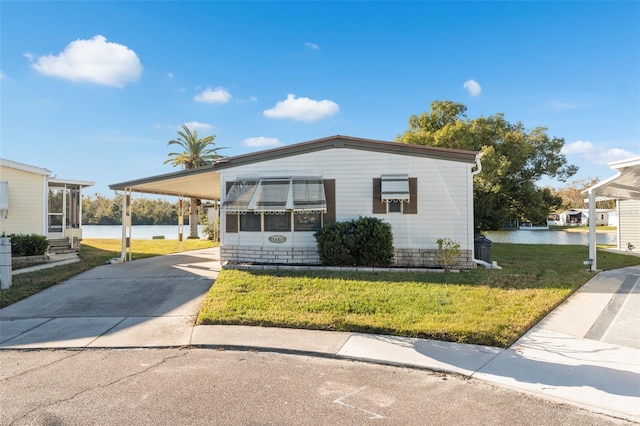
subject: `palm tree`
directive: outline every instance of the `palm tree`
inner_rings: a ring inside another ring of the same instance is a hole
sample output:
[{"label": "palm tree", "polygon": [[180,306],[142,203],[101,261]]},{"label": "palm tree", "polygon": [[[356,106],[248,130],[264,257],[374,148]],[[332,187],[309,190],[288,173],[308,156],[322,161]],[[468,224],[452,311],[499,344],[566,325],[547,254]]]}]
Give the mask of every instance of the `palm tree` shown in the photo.
[{"label": "palm tree", "polygon": [[[186,125],[182,125],[183,131],[177,131],[179,136],[177,139],[168,141],[168,145],[179,145],[185,151],[181,152],[172,152],[167,155],[171,157],[162,164],[170,163],[174,166],[181,166],[187,170],[212,164],[213,160],[224,157],[216,152],[224,147],[215,147],[215,135],[207,136],[203,138],[198,138],[197,130],[191,131]],[[190,227],[190,233],[189,238],[198,238],[197,226],[198,224],[198,205],[202,202],[198,199],[190,198],[190,217],[189,221]]]}]

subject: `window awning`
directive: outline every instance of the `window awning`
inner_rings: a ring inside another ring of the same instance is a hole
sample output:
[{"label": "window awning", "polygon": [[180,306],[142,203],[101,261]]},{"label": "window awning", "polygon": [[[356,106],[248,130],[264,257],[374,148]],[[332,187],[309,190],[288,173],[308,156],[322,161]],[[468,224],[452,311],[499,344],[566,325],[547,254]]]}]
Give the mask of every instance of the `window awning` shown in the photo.
[{"label": "window awning", "polygon": [[259,182],[259,180],[243,180],[243,181],[235,181],[227,193],[223,208],[230,212],[241,212],[248,211],[248,205],[251,200]]},{"label": "window awning", "polygon": [[256,192],[249,206],[249,209],[255,211],[282,211],[291,210],[290,206],[289,197],[291,182],[290,178],[284,179],[277,178],[269,179],[265,179],[261,179]]},{"label": "window awning", "polygon": [[409,180],[409,176],[404,174],[395,174],[393,175],[381,175],[381,199],[383,202],[396,201],[410,201]]},{"label": "window awning", "polygon": [[324,181],[320,178],[293,178],[293,210],[301,212],[306,211],[318,211],[327,212],[327,206],[324,188]]},{"label": "window awning", "polygon": [[223,207],[228,212],[244,212],[248,211],[261,212],[277,212],[292,211],[296,212],[315,211],[326,212],[326,200],[324,190],[324,184],[322,178],[312,177],[288,177],[284,178],[274,177],[249,180],[241,180],[234,182],[227,194]]}]

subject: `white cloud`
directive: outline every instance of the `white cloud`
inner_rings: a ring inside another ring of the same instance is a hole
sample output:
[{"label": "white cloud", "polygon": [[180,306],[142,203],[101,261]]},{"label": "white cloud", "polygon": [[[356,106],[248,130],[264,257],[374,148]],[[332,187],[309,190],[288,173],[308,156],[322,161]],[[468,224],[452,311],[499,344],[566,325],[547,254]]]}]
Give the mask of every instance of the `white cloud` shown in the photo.
[{"label": "white cloud", "polygon": [[580,154],[589,153],[594,150],[594,144],[590,142],[586,141],[582,141],[580,140],[564,146],[561,151],[562,154]]},{"label": "white cloud", "polygon": [[34,56],[32,53],[28,52],[27,52],[23,54],[23,57],[27,58],[29,61],[33,61],[35,57]]},{"label": "white cloud", "polygon": [[580,155],[584,161],[598,165],[607,165],[610,163],[635,157],[639,155],[624,149],[618,148],[610,148],[587,141],[576,141],[563,147],[560,153],[567,155]]},{"label": "white cloud", "polygon": [[300,121],[311,122],[330,116],[337,114],[339,110],[338,104],[330,100],[323,100],[319,101],[310,99],[305,97],[298,98],[293,94],[289,94],[285,100],[277,102],[273,108],[263,111],[264,117],[281,119],[288,118]]},{"label": "white cloud", "polygon": [[268,138],[260,136],[261,137],[256,137],[248,138],[243,141],[243,145],[250,147],[259,147],[276,146],[281,145],[280,141],[276,138]]},{"label": "white cloud", "polygon": [[610,149],[606,149],[593,160],[598,164],[607,165],[610,163],[637,157],[638,155],[623,149],[615,148]]},{"label": "white cloud", "polygon": [[303,44],[306,45],[304,46],[311,48],[309,49],[318,50],[320,49],[318,45],[314,43],[307,42]]},{"label": "white cloud", "polygon": [[168,72],[167,75],[168,78],[173,78],[174,76],[175,75],[171,72]]},{"label": "white cloud", "polygon": [[256,96],[250,96],[248,100],[252,102],[257,102],[257,100],[258,100]]},{"label": "white cloud", "polygon": [[478,96],[481,92],[482,91],[481,87],[479,83],[472,79],[470,79],[465,82],[463,86],[468,91],[471,96]]},{"label": "white cloud", "polygon": [[209,103],[226,103],[231,100],[232,96],[227,90],[222,87],[218,87],[213,90],[210,88],[208,88],[199,94],[194,97],[194,101],[198,102]]},{"label": "white cloud", "polygon": [[[57,55],[40,56],[32,67],[42,74],[58,77],[74,81],[82,81],[117,87],[122,87],[127,83],[137,81],[142,73],[142,66],[135,52],[124,45],[108,42],[104,36],[96,35],[91,40],[76,40],[68,44],[62,52]],[[32,58],[29,53],[24,55],[28,58]]]},{"label": "white cloud", "polygon": [[[209,124],[196,121],[191,121],[193,122],[188,122],[183,124],[186,126],[191,130],[209,130],[214,128],[214,126]],[[179,130],[182,130],[182,127],[180,126]]]},{"label": "white cloud", "polygon": [[6,76],[0,69],[0,80],[2,80],[6,78]]}]

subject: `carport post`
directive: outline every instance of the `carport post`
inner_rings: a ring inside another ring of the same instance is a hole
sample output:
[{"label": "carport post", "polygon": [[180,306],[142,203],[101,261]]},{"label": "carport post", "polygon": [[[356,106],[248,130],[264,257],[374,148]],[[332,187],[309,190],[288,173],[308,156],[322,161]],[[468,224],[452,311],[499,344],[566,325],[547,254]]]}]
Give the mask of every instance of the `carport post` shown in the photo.
[{"label": "carport post", "polygon": [[[122,199],[122,244],[121,259],[124,263],[128,260],[131,261],[131,191],[126,189]],[[128,259],[126,258],[128,253]]]},{"label": "carport post", "polygon": [[596,204],[595,189],[589,189],[588,193],[589,197],[589,259],[592,260],[591,266],[591,270],[597,270],[596,238],[596,225],[595,206]]}]

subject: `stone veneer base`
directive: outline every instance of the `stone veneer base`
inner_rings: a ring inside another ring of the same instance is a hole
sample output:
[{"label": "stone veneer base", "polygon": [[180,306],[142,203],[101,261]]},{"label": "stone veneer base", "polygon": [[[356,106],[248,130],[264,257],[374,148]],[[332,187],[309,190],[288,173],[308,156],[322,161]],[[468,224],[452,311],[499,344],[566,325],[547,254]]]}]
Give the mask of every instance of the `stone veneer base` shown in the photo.
[{"label": "stone veneer base", "polygon": [[[308,267],[313,266],[320,267],[321,263],[315,247],[285,247],[281,248],[253,246],[221,246],[221,260],[227,263],[227,269],[232,265],[255,265],[286,267]],[[401,249],[395,249],[393,267],[386,268],[356,267],[357,270],[406,270],[411,268],[441,270],[440,266],[433,260],[436,250],[428,249]],[[475,269],[478,265],[472,261],[472,254],[470,250],[463,250],[454,268],[461,270],[466,269]]]}]

